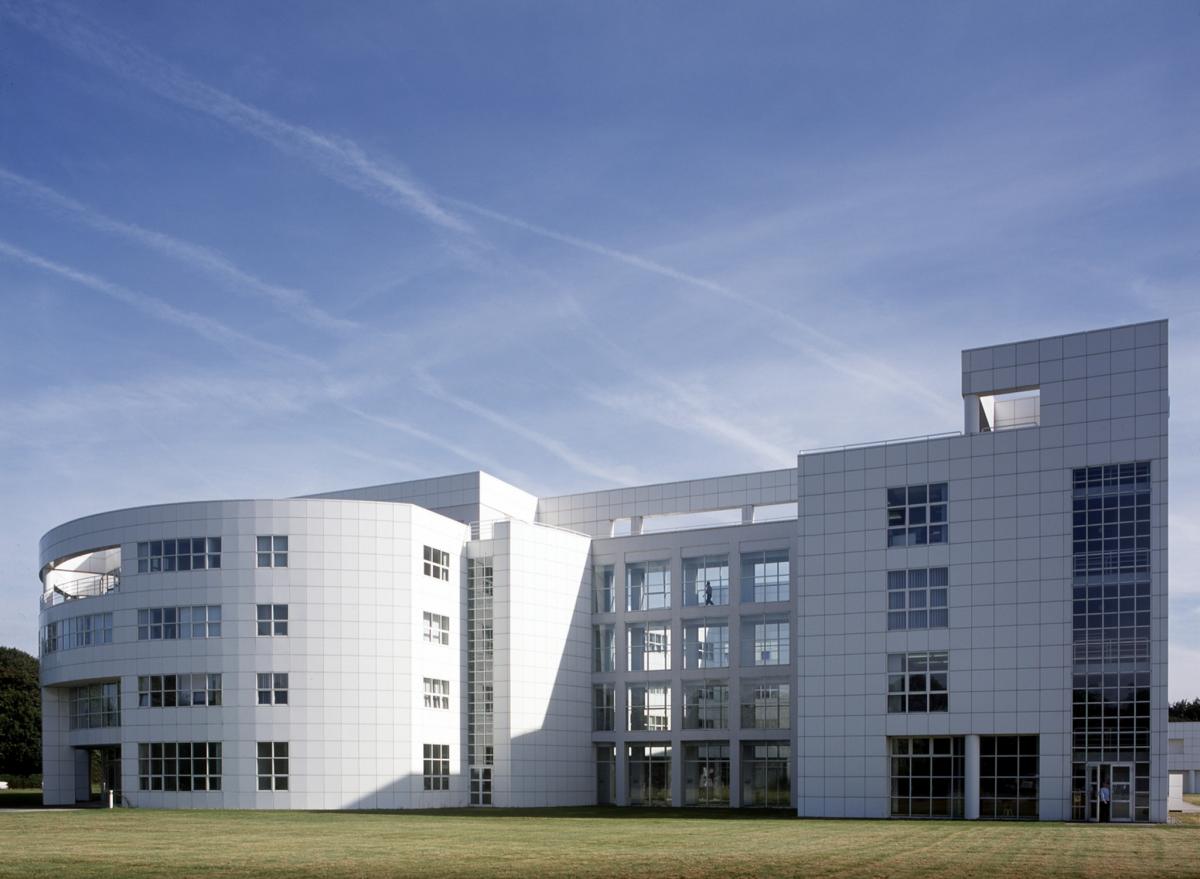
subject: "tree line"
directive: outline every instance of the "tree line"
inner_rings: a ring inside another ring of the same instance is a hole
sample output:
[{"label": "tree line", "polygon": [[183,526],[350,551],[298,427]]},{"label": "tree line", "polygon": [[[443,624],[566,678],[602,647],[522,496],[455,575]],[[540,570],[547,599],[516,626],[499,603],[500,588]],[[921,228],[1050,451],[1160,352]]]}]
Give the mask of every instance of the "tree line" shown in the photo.
[{"label": "tree line", "polygon": [[16,648],[0,647],[0,778],[9,780],[41,775],[41,708],[38,659]]},{"label": "tree line", "polygon": [[1200,721],[1200,697],[1192,700],[1181,700],[1169,704],[1169,721]]}]

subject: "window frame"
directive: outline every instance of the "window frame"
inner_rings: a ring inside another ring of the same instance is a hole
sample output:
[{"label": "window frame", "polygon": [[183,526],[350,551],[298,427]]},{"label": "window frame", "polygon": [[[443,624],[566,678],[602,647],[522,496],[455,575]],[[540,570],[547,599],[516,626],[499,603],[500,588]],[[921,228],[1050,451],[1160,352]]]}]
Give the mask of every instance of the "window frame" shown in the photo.
[{"label": "window frame", "polygon": [[423,641],[441,646],[449,646],[450,640],[450,618],[446,615],[428,611],[422,611],[423,629]]},{"label": "window frame", "polygon": [[434,744],[424,743],[423,748],[423,779],[425,791],[450,791],[450,744]]},{"label": "window frame", "polygon": [[672,730],[672,686],[670,681],[635,681],[626,683],[626,732],[668,732]]},{"label": "window frame", "polygon": [[746,604],[755,603],[778,603],[790,601],[790,549],[785,548],[741,552],[740,567],[742,602]]},{"label": "window frame", "polygon": [[221,637],[222,627],[222,605],[181,605],[172,607],[138,608],[137,613],[137,641],[160,641],[202,639]]},{"label": "window frame", "polygon": [[949,673],[948,650],[933,650],[887,654],[887,712],[893,714],[905,713],[912,714],[944,713],[949,711],[948,705],[949,697],[948,685]]},{"label": "window frame", "polygon": [[258,568],[284,568],[289,566],[289,535],[257,535],[256,540],[256,559]]},{"label": "window frame", "polygon": [[742,680],[740,688],[740,729],[790,729],[791,703],[790,680]]},{"label": "window frame", "polygon": [[684,698],[682,722],[682,728],[686,730],[701,729],[729,729],[729,684],[727,680],[683,681]]},{"label": "window frame", "polygon": [[140,791],[173,792],[197,792],[218,791],[222,790],[222,742],[192,742],[138,742],[138,782]]},{"label": "window frame", "polygon": [[424,707],[428,709],[450,711],[450,681],[446,679],[423,677],[423,695]]},{"label": "window frame", "polygon": [[592,731],[615,732],[615,683],[598,683],[593,685],[593,706]]},{"label": "window frame", "polygon": [[257,633],[258,637],[287,637],[289,633],[289,625],[290,613],[288,604],[256,604],[256,613]]},{"label": "window frame", "polygon": [[425,576],[445,582],[449,582],[450,556],[449,552],[427,545],[423,545],[423,572]]},{"label": "window frame", "polygon": [[[220,707],[222,703],[222,673],[191,672],[184,673],[149,675],[138,675],[138,708],[205,707]],[[195,696],[203,692],[203,700],[198,702]]]},{"label": "window frame", "polygon": [[948,508],[949,502],[948,481],[890,487],[886,489],[886,543],[888,547],[939,545],[948,543]]},{"label": "window frame", "polygon": [[[222,537],[189,537],[138,541],[135,548],[138,574],[172,572],[185,572],[221,568]],[[179,552],[184,543],[188,544],[186,552]]]},{"label": "window frame", "polygon": [[256,672],[257,705],[262,706],[285,705],[290,704],[289,689],[289,674],[277,672]]},{"label": "window frame", "polygon": [[[668,559],[636,562],[627,562],[625,566],[625,592],[627,612],[657,611],[670,609],[672,604],[671,561]],[[635,585],[634,579],[637,572],[641,572],[641,582]]]},{"label": "window frame", "polygon": [[289,765],[289,742],[269,741],[258,741],[256,749],[257,792],[286,791],[290,790]]},{"label": "window frame", "polygon": [[[683,666],[685,670],[723,669],[730,667],[730,629],[728,620],[691,619],[683,621]],[[701,632],[705,633],[705,638],[700,637]],[[717,637],[710,637],[715,632]]]},{"label": "window frame", "polygon": [[[672,626],[670,621],[647,621],[626,624],[626,633],[627,671],[632,672],[659,671],[671,671],[671,634]],[[640,634],[640,644],[635,647],[635,640]],[[652,660],[653,657],[662,657],[659,661]]]},{"label": "window frame", "polygon": [[886,572],[885,579],[887,594],[887,630],[892,631],[921,630],[948,627],[949,568],[944,566],[936,567],[890,570]]},{"label": "window frame", "polygon": [[[721,607],[729,605],[730,563],[729,553],[684,557],[681,561],[683,584],[683,607],[705,606]],[[712,601],[710,605],[705,599],[705,585],[712,585]]]}]

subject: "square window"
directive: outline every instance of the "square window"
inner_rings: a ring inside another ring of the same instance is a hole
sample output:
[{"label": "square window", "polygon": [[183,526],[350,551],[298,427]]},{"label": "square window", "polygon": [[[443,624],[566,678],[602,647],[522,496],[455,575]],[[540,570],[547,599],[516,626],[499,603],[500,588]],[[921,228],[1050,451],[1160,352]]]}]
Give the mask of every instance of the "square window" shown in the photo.
[{"label": "square window", "polygon": [[887,490],[887,546],[900,546],[946,543],[949,535],[945,525],[947,519],[947,483],[931,484],[892,488]]},{"label": "square window", "polygon": [[256,614],[257,632],[259,636],[288,636],[288,606],[283,604],[271,604],[265,605],[261,604],[256,606]]},{"label": "square window", "polygon": [[[900,712],[916,713],[931,712],[943,712],[948,710],[947,682],[948,656],[945,651],[934,651],[903,654],[889,654],[887,658],[888,684],[888,711],[893,713]],[[909,612],[909,622],[912,627],[914,612]]]},{"label": "square window", "polygon": [[425,575],[439,580],[448,581],[449,577],[449,553],[427,545],[423,549],[423,570]]},{"label": "square window", "polygon": [[257,566],[261,568],[270,567],[288,567],[288,552],[289,540],[287,535],[261,535],[256,537],[256,554]]}]

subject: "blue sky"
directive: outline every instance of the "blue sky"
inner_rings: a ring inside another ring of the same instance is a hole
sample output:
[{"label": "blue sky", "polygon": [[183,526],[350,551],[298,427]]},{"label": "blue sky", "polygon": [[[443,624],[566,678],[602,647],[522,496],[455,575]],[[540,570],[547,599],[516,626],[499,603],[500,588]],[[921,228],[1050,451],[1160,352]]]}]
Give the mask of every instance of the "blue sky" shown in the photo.
[{"label": "blue sky", "polygon": [[1200,697],[1200,467],[1197,463],[1200,306],[1200,17],[1191,3],[968,4],[131,3],[79,6],[0,0],[0,644],[35,650],[37,537],[61,521],[101,510],[182,499],[283,496],[481,468],[542,494],[793,465],[797,449],[960,429],[960,349],[1165,316],[1172,321],[1171,698]]}]

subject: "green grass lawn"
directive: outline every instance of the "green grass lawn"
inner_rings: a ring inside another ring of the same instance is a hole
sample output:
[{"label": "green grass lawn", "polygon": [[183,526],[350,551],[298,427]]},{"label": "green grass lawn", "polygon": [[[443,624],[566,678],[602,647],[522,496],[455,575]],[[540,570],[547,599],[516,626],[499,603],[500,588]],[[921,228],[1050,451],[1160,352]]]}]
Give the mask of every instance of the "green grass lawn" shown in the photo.
[{"label": "green grass lawn", "polygon": [[1200,870],[1200,827],[1175,825],[1137,826],[891,821],[798,820],[785,814],[596,809],[468,812],[333,813],[123,810],[0,812],[0,877],[77,877],[340,877],[457,876],[552,877],[794,877],[1013,877],[1068,876],[1076,877],[1189,876]]}]

